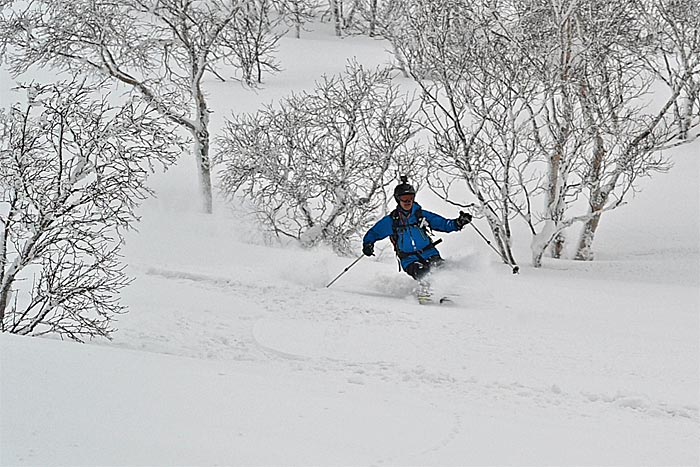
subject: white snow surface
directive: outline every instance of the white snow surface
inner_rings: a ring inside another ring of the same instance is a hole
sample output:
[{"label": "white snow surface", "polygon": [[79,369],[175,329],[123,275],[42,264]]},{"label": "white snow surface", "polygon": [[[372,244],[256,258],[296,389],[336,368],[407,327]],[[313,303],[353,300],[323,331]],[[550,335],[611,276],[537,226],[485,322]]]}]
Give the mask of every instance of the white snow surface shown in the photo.
[{"label": "white snow surface", "polygon": [[[0,334],[0,465],[62,466],[299,465],[387,466],[546,465],[698,465],[700,461],[700,293],[699,142],[671,152],[675,165],[669,174],[655,175],[631,203],[603,217],[592,263],[546,260],[543,269],[529,268],[526,236],[516,246],[522,273],[513,275],[471,228],[445,236],[440,249],[450,265],[432,279],[437,292],[454,294],[454,304],[420,306],[411,296],[413,281],[398,270],[389,245],[378,244],[380,255],[360,261],[328,289],[324,286],[353,261],[327,250],[264,244],[253,223],[219,201],[214,216],[199,214],[193,160],[184,157],[177,167],[151,178],[159,196],[143,203],[138,231],[129,233],[124,254],[134,281],[122,295],[131,312],[119,318],[113,341],[84,344]],[[232,110],[249,112],[294,90],[310,89],[322,73],[339,73],[351,55],[370,66],[390,61],[383,42],[364,38],[336,38],[326,29],[299,39],[283,39],[280,55],[285,70],[256,92],[232,83],[209,82],[215,130]],[[451,217],[457,213],[424,193],[417,194],[424,207]],[[4,96],[8,96],[9,78],[2,80]]]}]

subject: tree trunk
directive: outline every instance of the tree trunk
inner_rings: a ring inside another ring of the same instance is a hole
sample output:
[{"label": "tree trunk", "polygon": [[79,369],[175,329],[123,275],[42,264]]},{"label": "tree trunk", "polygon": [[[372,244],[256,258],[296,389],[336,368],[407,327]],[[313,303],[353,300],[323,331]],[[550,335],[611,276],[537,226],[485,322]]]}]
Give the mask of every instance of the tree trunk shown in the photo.
[{"label": "tree trunk", "polygon": [[293,9],[294,7],[294,19],[295,37],[296,39],[300,39],[301,26],[301,7],[299,3],[295,3]]},{"label": "tree trunk", "polygon": [[197,140],[194,144],[195,157],[197,166],[199,183],[202,206],[201,208],[204,213],[211,214],[213,211],[213,202],[211,176],[211,169],[209,155],[209,136],[206,129],[196,135]]},{"label": "tree trunk", "polygon": [[500,221],[487,213],[486,218],[489,224],[489,227],[496,245],[496,248],[503,262],[512,266],[516,265],[511,246],[511,240],[508,225],[501,225]]},{"label": "tree trunk", "polygon": [[542,260],[552,239],[555,229],[555,222],[550,219],[544,222],[544,226],[537,235],[533,235],[530,247],[532,256],[532,266],[539,269],[542,265]]},{"label": "tree trunk", "polygon": [[593,191],[591,196],[589,212],[590,216],[589,220],[585,223],[581,233],[576,253],[574,259],[585,261],[593,261],[594,257],[592,246],[595,236],[596,231],[599,225],[603,209],[609,197],[610,187],[603,187],[597,186]]},{"label": "tree trunk", "polygon": [[690,130],[692,125],[694,101],[698,97],[692,95],[692,91],[690,91],[684,96],[679,96],[679,102],[677,105],[677,119],[679,130],[678,138],[681,140],[688,140],[690,136]]},{"label": "tree trunk", "polygon": [[377,0],[370,0],[370,13],[369,32],[369,36],[374,37],[376,33],[377,15]]},{"label": "tree trunk", "polygon": [[[557,259],[561,258],[564,250],[565,238],[563,232],[553,233],[564,219],[565,209],[565,200],[562,192],[565,185],[569,169],[566,163],[565,144],[570,134],[567,121],[564,127],[558,129],[557,142],[548,164],[548,182],[547,186],[545,210],[547,222],[552,223],[544,228],[544,236],[533,242],[533,254],[540,257],[540,261],[533,261],[533,266],[537,263],[541,264],[541,255],[548,251],[550,256]],[[546,236],[546,241],[542,242]]]},{"label": "tree trunk", "polygon": [[584,226],[580,238],[575,257],[576,260],[591,261],[595,258],[592,250],[592,246],[595,236],[596,231],[599,225],[603,209],[609,197],[609,194],[612,188],[607,186],[604,187],[596,186],[591,196],[589,213],[591,216]]},{"label": "tree trunk", "polygon": [[550,254],[552,258],[559,259],[564,256],[564,248],[566,241],[566,237],[563,232],[559,232],[555,237],[550,248]]},{"label": "tree trunk", "polygon": [[587,261],[591,261],[595,258],[592,250],[592,246],[594,239],[596,230],[599,224],[601,214],[598,213],[593,215],[589,221],[584,226],[581,235],[575,258],[576,260]]},{"label": "tree trunk", "polygon": [[11,282],[8,282],[0,291],[0,332],[5,331],[4,324],[5,313],[10,300],[11,290],[10,288]]},{"label": "tree trunk", "polygon": [[[574,156],[566,153],[566,146],[571,137],[571,129],[574,125],[574,113],[569,84],[571,78],[572,42],[573,26],[571,20],[567,19],[562,26],[561,36],[562,46],[559,59],[561,69],[558,90],[561,103],[557,105],[554,95],[551,100],[552,114],[557,116],[554,121],[557,125],[554,131],[556,140],[554,149],[549,161],[549,175],[548,180],[546,214],[551,223],[545,227],[544,237],[536,243],[541,251],[535,255],[542,255],[548,248],[550,256],[557,259],[561,258],[564,250],[565,238],[563,232],[559,231],[555,234],[564,218],[566,209],[564,195],[564,191],[569,176],[570,160]],[[541,256],[537,262],[533,258],[533,263],[541,263]]]},{"label": "tree trunk", "polygon": [[342,34],[341,13],[340,11],[339,0],[330,0],[330,4],[334,22],[335,24],[335,33],[339,38]]},{"label": "tree trunk", "polygon": [[[206,102],[205,97],[198,80],[195,80],[193,87],[196,106],[197,118],[193,132],[194,140],[194,154],[197,167],[200,189],[200,194],[202,198],[202,211],[210,215],[213,211],[213,201],[211,175],[211,164],[209,155],[210,145],[210,136],[208,128],[209,122],[209,112]],[[198,75],[201,77],[202,73]]]},{"label": "tree trunk", "polygon": [[[567,138],[563,130],[559,137],[560,141],[557,146],[549,161],[549,169],[546,210],[547,219],[552,223],[552,229],[561,221],[564,209],[563,204],[563,200],[560,191],[562,184],[562,178],[561,174],[562,166],[562,161],[565,156],[563,153],[564,150],[561,141]],[[557,236],[557,239],[550,249],[550,253],[553,258],[560,258],[563,247],[563,237]],[[540,255],[544,253],[550,245],[551,241],[551,235],[547,235],[547,241],[543,244],[537,241],[537,249],[541,249]],[[541,264],[541,260],[537,262]]]},{"label": "tree trunk", "polygon": [[[4,222],[0,221],[2,223],[0,233],[0,287],[4,284],[7,261],[7,226]],[[4,322],[5,310],[9,299],[5,297],[4,286],[0,292],[0,332],[4,331]],[[8,213],[8,218],[12,213],[12,209],[10,209],[10,213]]]},{"label": "tree trunk", "polygon": [[17,276],[24,267],[32,262],[36,255],[37,243],[39,239],[45,232],[39,227],[35,232],[33,236],[26,240],[20,251],[18,251],[13,263],[7,266],[7,258],[3,255],[3,260],[4,264],[2,272],[2,279],[0,282],[0,323],[3,322],[7,308],[10,302],[12,294],[12,286]]},{"label": "tree trunk", "polygon": [[595,113],[590,104],[589,95],[589,89],[587,83],[579,83],[579,96],[582,107],[584,118],[588,127],[588,131],[593,139],[593,151],[590,171],[587,176],[592,186],[589,203],[589,212],[591,216],[584,225],[575,256],[576,260],[593,261],[592,245],[602,212],[612,188],[606,188],[602,187],[603,167],[607,151],[604,140],[594,117]]},{"label": "tree trunk", "polygon": [[679,97],[679,101],[675,102],[673,108],[674,113],[674,117],[678,131],[678,137],[680,140],[684,140],[688,139],[689,122],[685,113],[685,109],[684,102],[682,102],[683,99]]},{"label": "tree trunk", "polygon": [[603,189],[596,188],[591,198],[589,212],[590,216],[589,220],[585,223],[580,236],[574,260],[593,261],[594,257],[592,246],[595,236],[596,231],[599,225],[603,210],[608,198]]}]

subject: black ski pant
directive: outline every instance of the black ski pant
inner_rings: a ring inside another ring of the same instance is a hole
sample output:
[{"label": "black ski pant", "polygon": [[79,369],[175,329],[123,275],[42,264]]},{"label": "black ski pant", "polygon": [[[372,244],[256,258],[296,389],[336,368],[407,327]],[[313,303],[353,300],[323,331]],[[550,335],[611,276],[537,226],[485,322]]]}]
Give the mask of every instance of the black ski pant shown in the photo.
[{"label": "black ski pant", "polygon": [[438,255],[425,259],[420,259],[408,265],[405,269],[406,273],[416,280],[421,280],[430,273],[433,268],[438,268],[444,264],[444,260]]}]

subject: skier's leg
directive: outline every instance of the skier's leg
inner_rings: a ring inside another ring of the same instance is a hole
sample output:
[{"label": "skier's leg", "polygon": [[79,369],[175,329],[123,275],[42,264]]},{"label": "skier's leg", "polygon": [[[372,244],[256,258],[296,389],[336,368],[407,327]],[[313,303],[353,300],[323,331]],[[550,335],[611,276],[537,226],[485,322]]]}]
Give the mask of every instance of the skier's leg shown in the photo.
[{"label": "skier's leg", "polygon": [[445,260],[441,257],[437,255],[427,259],[428,265],[428,272],[442,268],[445,264]]},{"label": "skier's leg", "polygon": [[418,281],[418,286],[416,290],[416,296],[420,304],[428,303],[431,299],[431,289],[430,284],[427,279],[427,277],[430,271],[430,261],[417,261],[408,265],[405,269],[406,273]]},{"label": "skier's leg", "polygon": [[419,281],[425,277],[429,273],[430,269],[430,262],[416,261],[407,266],[404,271],[415,280]]}]

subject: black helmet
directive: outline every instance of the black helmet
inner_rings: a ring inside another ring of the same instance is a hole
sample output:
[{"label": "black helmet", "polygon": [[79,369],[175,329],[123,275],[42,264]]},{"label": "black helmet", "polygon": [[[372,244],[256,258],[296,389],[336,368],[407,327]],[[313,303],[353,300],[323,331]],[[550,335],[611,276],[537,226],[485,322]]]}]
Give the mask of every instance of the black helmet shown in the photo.
[{"label": "black helmet", "polygon": [[396,186],[394,190],[394,197],[397,202],[399,202],[399,198],[400,196],[409,194],[414,195],[416,194],[416,190],[413,186],[409,184],[406,176],[401,176],[401,183]]}]

